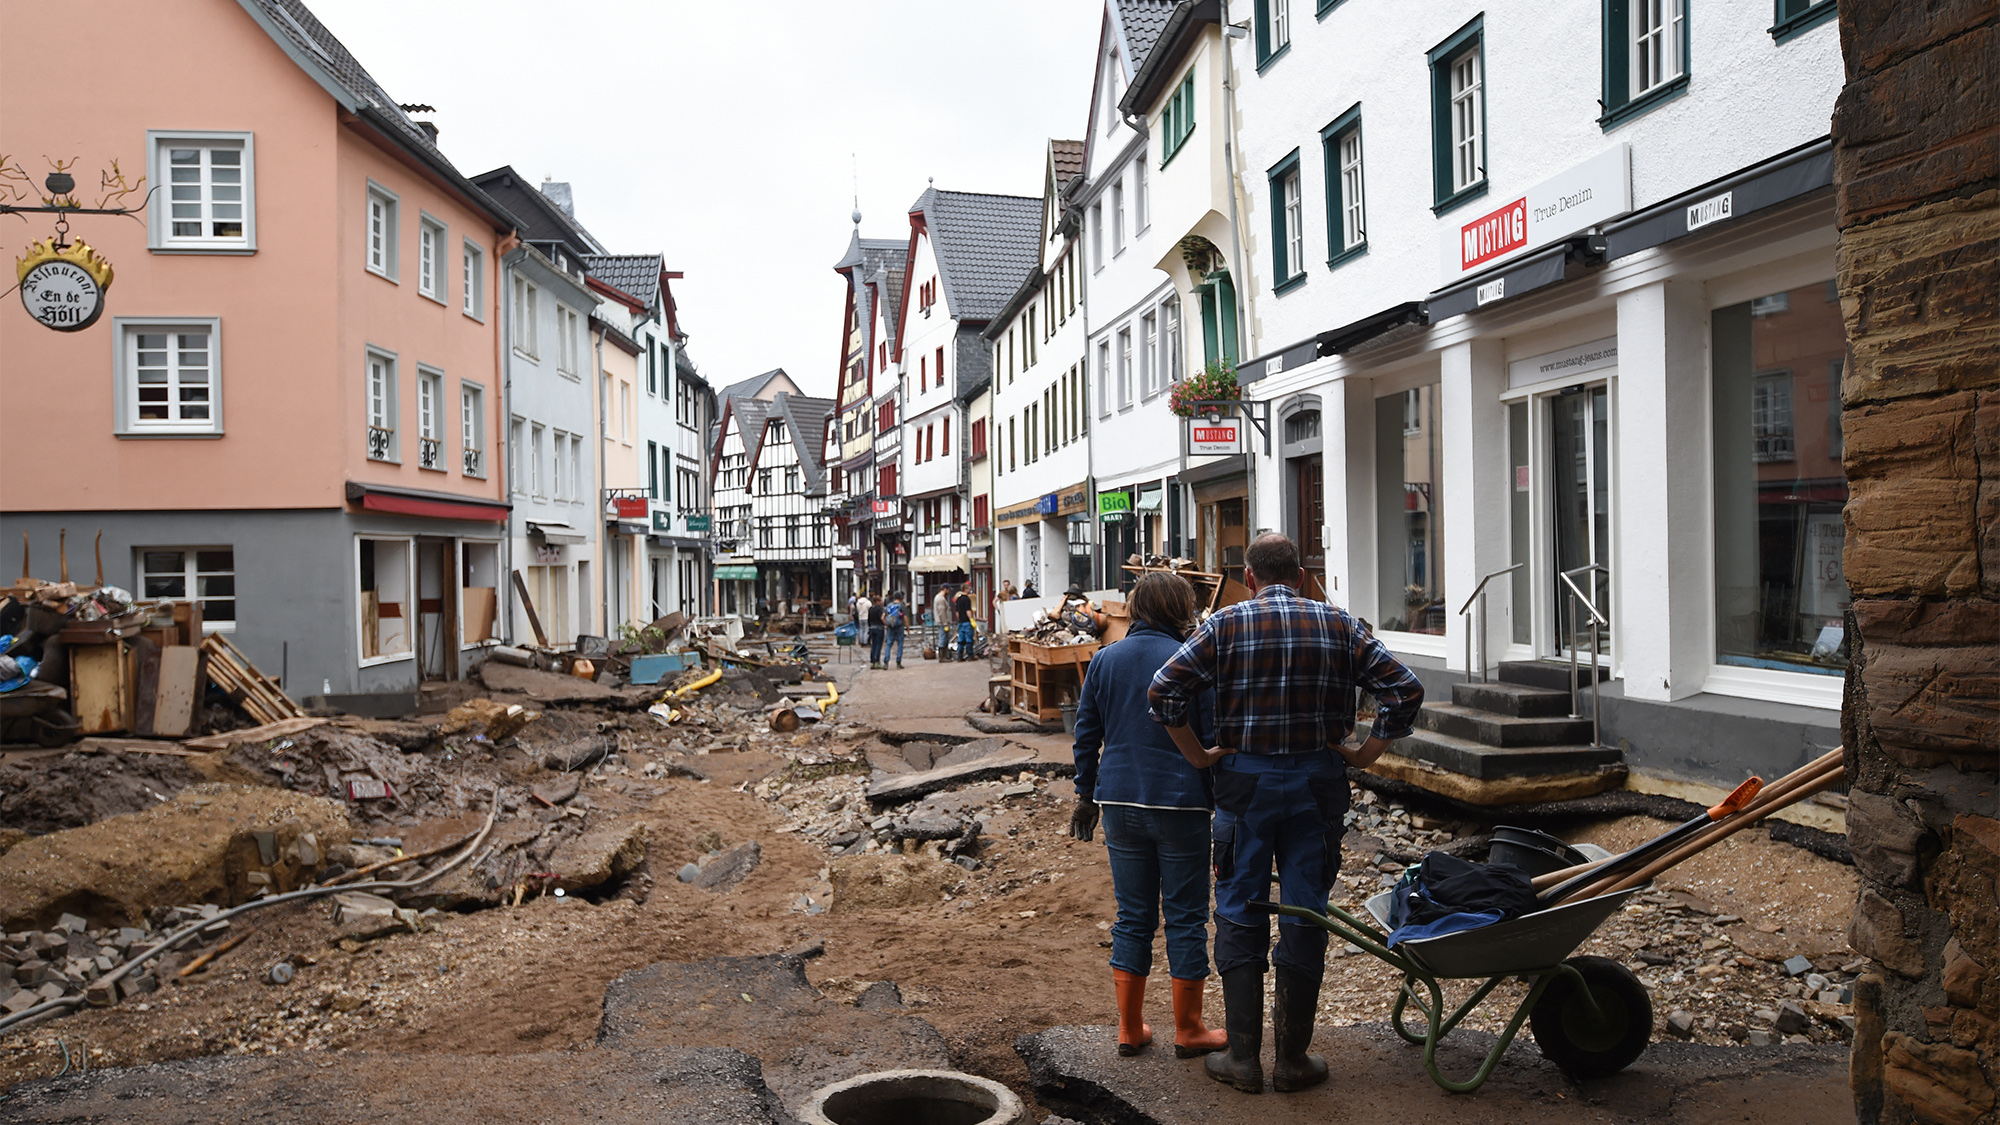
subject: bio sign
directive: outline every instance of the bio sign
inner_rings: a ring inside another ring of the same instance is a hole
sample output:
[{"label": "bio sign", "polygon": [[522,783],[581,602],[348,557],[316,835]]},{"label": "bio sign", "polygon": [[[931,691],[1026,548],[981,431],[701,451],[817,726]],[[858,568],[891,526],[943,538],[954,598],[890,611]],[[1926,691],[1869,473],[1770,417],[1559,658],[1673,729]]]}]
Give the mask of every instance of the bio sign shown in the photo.
[{"label": "bio sign", "polygon": [[[1526,192],[1468,220],[1447,225],[1441,244],[1443,282],[1449,284],[1467,275],[1613,219],[1632,210],[1629,145],[1622,142],[1603,153],[1533,187]],[[1504,296],[1504,291],[1480,295],[1490,300]]]},{"label": "bio sign", "polygon": [[52,239],[31,244],[27,255],[17,260],[17,278],[24,307],[35,321],[53,330],[71,332],[88,328],[97,321],[105,308],[105,293],[114,277],[110,263],[84,242],[59,245]]},{"label": "bio sign", "polygon": [[1132,504],[1131,493],[1125,490],[1098,493],[1098,510],[1100,518],[1108,522],[1115,522],[1129,518]]}]

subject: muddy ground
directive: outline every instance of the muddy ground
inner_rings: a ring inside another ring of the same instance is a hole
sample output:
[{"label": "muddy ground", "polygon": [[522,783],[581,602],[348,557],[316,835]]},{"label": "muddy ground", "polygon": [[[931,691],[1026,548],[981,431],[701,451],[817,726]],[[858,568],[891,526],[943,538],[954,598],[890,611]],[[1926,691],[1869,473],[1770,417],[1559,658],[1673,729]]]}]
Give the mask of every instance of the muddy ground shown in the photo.
[{"label": "muddy ground", "polygon": [[[1023,772],[978,793],[987,823],[974,870],[925,855],[831,854],[823,824],[845,818],[865,829],[878,813],[860,799],[873,732],[858,723],[828,723],[795,736],[768,736],[749,700],[704,731],[661,726],[640,711],[553,706],[512,745],[416,751],[462,782],[427,794],[424,817],[390,811],[357,822],[355,835],[452,836],[425,821],[458,813],[455,830],[480,819],[482,771],[522,797],[513,816],[643,826],[646,865],[589,892],[556,897],[545,884],[521,880],[522,901],[439,912],[419,932],[343,941],[323,904],[276,907],[256,919],[256,933],[205,971],[183,979],[168,965],[162,990],[115,1008],[83,1011],[0,1037],[0,1086],[57,1073],[67,1048],[85,1051],[93,1068],[216,1055],[348,1049],[405,1056],[404,1080],[420,1078],[431,1057],[559,1052],[592,1044],[607,983],[645,964],[824,947],[807,965],[812,984],[832,995],[854,995],[870,981],[894,980],[914,1013],[938,1027],[960,1067],[1030,1092],[1014,1037],[1056,1026],[1109,1023],[1108,930],[1113,914],[1103,845],[1068,838],[1069,782]],[[1785,999],[1817,1003],[1777,962],[1801,952],[1838,988],[1855,881],[1852,870],[1751,830],[1667,873],[1649,898],[1619,914],[1579,951],[1615,958],[1637,970],[1653,992],[1658,1040],[1676,1010],[1694,1017],[1684,1036],[1705,1043],[1738,1043]],[[30,832],[73,825],[200,780],[250,780],[240,755],[184,759],[102,754],[32,761],[32,785],[0,766],[0,807],[34,816]],[[1439,844],[1480,826],[1457,823],[1406,831],[1411,810],[1376,803],[1384,828],[1350,833],[1340,895],[1352,910],[1399,867],[1382,845]],[[1322,1020],[1344,1026],[1387,1019],[1395,982],[1387,966],[1334,945]],[[577,778],[536,764],[550,743],[614,737],[616,756],[587,773],[568,814],[524,795]],[[760,863],[731,890],[705,890],[677,878],[682,866],[749,840],[760,844]],[[1661,832],[1661,821],[1631,817],[1577,827],[1568,836],[1619,849]],[[1840,1042],[1842,1007],[1818,1009],[1799,1041]],[[1488,1002],[1468,1023],[1496,1031],[1513,1005]],[[282,960],[298,969],[289,985],[265,984],[265,969]],[[1211,984],[1210,1015],[1220,1020],[1220,995]],[[1154,1025],[1170,1023],[1161,997]]]}]

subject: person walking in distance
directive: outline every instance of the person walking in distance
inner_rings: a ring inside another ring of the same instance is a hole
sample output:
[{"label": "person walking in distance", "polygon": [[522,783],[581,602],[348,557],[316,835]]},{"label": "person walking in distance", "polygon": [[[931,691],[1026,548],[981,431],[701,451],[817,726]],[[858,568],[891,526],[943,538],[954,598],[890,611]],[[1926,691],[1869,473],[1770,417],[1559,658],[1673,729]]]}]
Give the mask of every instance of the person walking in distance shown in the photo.
[{"label": "person walking in distance", "polygon": [[968,589],[960,586],[952,602],[952,609],[957,628],[957,658],[962,661],[972,660],[974,643],[973,604]]},{"label": "person walking in distance", "polygon": [[868,632],[870,655],[870,667],[874,669],[885,668],[882,658],[883,643],[885,638],[884,610],[882,606],[871,602],[867,608],[866,627]]},{"label": "person walking in distance", "polygon": [[[1181,575],[1155,571],[1140,578],[1129,598],[1133,626],[1122,640],[1104,647],[1093,659],[1078,701],[1074,747],[1077,802],[1069,834],[1088,842],[1101,813],[1116,905],[1110,958],[1118,1016],[1118,1053],[1134,1056],[1153,1039],[1141,1012],[1153,958],[1153,934],[1164,916],[1177,1057],[1190,1058],[1225,1046],[1225,1032],[1208,1028],[1201,1019],[1204,983],[1209,974],[1208,939],[1210,791],[1206,771],[1193,768],[1164,729],[1148,720],[1148,690],[1155,672],[1179,647],[1193,627],[1198,612],[1193,586]],[[1204,745],[1212,741],[1213,693],[1201,692],[1185,712],[1192,731]]]},{"label": "person walking in distance", "polygon": [[[1327,1079],[1326,1060],[1308,1053],[1325,962],[1327,930],[1282,917],[1273,957],[1267,916],[1248,905],[1268,898],[1274,866],[1282,902],[1324,913],[1337,870],[1349,791],[1345,768],[1370,768],[1393,740],[1409,735],[1424,693],[1416,677],[1346,610],[1299,596],[1304,577],[1296,544],[1280,534],[1258,536],[1245,553],[1246,579],[1255,597],[1214,613],[1158,671],[1149,690],[1151,716],[1164,726],[1191,766],[1213,766],[1217,812],[1211,832],[1217,875],[1215,961],[1223,982],[1227,1047],[1204,1062],[1208,1075],[1247,1093],[1262,1093],[1262,995],[1267,963],[1276,967],[1272,1021],[1276,1049],[1271,1084],[1279,1093],[1305,1089]],[[1193,700],[1208,687],[1216,692],[1216,746],[1208,747],[1188,723]],[[1375,697],[1379,705],[1373,729],[1358,748],[1344,745],[1353,727],[1357,686]]]},{"label": "person walking in distance", "polygon": [[907,620],[906,606],[902,594],[898,591],[891,594],[883,613],[885,632],[882,655],[882,663],[886,668],[892,649],[896,668],[903,668],[903,651]]},{"label": "person walking in distance", "polygon": [[946,660],[951,632],[952,587],[947,584],[939,588],[932,601],[932,622],[936,629],[937,640],[936,644],[937,656],[940,661]]}]

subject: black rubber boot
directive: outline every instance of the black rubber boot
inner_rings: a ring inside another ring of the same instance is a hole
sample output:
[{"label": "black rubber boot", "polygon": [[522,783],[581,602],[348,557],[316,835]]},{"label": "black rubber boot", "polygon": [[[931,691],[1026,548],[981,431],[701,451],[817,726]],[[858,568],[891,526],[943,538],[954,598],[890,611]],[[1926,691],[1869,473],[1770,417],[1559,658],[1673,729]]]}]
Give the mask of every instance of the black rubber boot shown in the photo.
[{"label": "black rubber boot", "polygon": [[1313,1034],[1321,980],[1278,966],[1274,984],[1273,1021],[1275,1055],[1271,1085],[1277,1092],[1292,1092],[1306,1089],[1324,1082],[1328,1076],[1327,1063],[1322,1056],[1307,1053]]},{"label": "black rubber boot", "polygon": [[1260,1094],[1264,1091],[1261,1058],[1263,1023],[1263,971],[1255,965],[1235,968],[1221,974],[1225,1010],[1226,1050],[1208,1054],[1203,1065],[1208,1075],[1245,1093]]}]

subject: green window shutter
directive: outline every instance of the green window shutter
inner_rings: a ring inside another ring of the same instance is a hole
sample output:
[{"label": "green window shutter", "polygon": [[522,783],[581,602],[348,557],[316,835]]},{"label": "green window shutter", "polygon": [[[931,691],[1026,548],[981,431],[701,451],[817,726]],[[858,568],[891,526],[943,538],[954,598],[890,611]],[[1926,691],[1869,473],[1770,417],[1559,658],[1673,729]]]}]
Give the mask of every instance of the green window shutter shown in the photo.
[{"label": "green window shutter", "polygon": [[1216,298],[1222,329],[1219,347],[1224,361],[1233,364],[1239,357],[1235,293],[1231,279],[1225,273],[1216,288]]},{"label": "green window shutter", "polygon": [[1281,164],[1279,168],[1270,174],[1269,187],[1271,210],[1272,244],[1271,253],[1274,286],[1280,286],[1292,276],[1295,266],[1286,261],[1287,232],[1285,228],[1283,195],[1285,178],[1285,167]]},{"label": "green window shutter", "polygon": [[1271,46],[1269,40],[1269,0],[1255,0],[1254,20],[1257,57],[1260,64],[1271,56]]},{"label": "green window shutter", "polygon": [[1603,88],[1601,111],[1603,115],[1609,115],[1629,102],[1630,80],[1629,70],[1631,54],[1630,0],[1603,0],[1603,58],[1602,62]]},{"label": "green window shutter", "polygon": [[1205,362],[1216,362],[1220,356],[1219,345],[1219,329],[1217,313],[1216,287],[1211,283],[1204,283],[1198,290],[1200,297]]},{"label": "green window shutter", "polygon": [[[1482,92],[1489,81],[1483,62],[1483,14],[1475,18],[1426,54],[1431,76],[1433,134],[1434,210],[1442,210],[1449,199],[1455,204],[1483,193],[1488,177],[1483,174],[1478,184],[1468,188],[1458,200],[1453,200],[1453,161],[1451,95],[1451,64],[1453,59],[1471,49],[1480,51]],[[1483,91],[1480,99],[1481,117],[1481,159],[1483,167],[1490,168],[1489,134],[1486,125],[1486,97]]]}]

